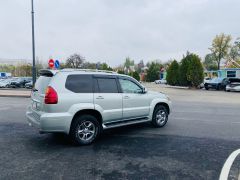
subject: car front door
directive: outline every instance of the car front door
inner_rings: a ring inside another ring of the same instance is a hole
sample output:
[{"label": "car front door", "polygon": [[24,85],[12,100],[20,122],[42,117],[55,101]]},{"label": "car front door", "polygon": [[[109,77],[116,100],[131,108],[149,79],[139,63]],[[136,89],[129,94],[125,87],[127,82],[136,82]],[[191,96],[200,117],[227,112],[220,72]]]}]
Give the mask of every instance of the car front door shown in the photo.
[{"label": "car front door", "polygon": [[102,114],[103,121],[104,123],[116,120],[121,120],[122,118],[122,107],[123,109],[122,102],[122,93],[120,93],[120,88],[115,77],[113,76],[97,76],[95,77],[94,78],[94,101],[95,109],[98,109]]},{"label": "car front door", "polygon": [[123,119],[142,118],[147,118],[148,114],[149,116],[150,104],[150,100],[148,97],[147,93],[145,93],[143,92],[143,88],[136,82],[133,80],[126,78],[127,79],[121,78],[120,77],[119,82],[122,90],[123,100]]}]

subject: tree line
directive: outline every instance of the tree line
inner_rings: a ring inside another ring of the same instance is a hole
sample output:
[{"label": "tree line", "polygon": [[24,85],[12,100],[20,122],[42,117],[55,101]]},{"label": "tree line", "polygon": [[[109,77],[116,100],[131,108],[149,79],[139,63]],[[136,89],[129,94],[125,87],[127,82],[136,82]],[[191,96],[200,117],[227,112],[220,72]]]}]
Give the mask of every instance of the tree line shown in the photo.
[{"label": "tree line", "polygon": [[[81,55],[77,53],[72,54],[66,59],[65,63],[61,63],[60,68],[91,69],[105,70],[112,71],[116,71],[119,73],[129,75],[140,81],[140,75],[142,72],[145,76],[145,81],[152,82],[159,79],[161,69],[167,70],[167,82],[172,85],[189,86],[197,87],[203,80],[203,70],[216,70],[220,69],[221,62],[226,59],[228,67],[237,67],[240,62],[240,38],[238,38],[231,44],[232,38],[230,35],[226,35],[222,33],[223,34],[218,35],[213,39],[211,47],[209,49],[210,53],[206,55],[202,62],[201,59],[198,55],[188,52],[179,62],[175,60],[170,60],[164,63],[158,60],[150,61],[144,64],[143,60],[140,60],[139,63],[135,63],[134,60],[129,57],[126,58],[123,64],[117,67],[113,67],[109,66],[106,62],[99,62],[95,63],[88,61]],[[12,73],[13,76],[32,76],[32,65],[28,63],[23,63],[16,65],[0,65],[0,71]],[[37,71],[43,68],[48,68],[46,64],[43,64],[38,60],[36,64]]]},{"label": "tree line", "polygon": [[195,54],[187,52],[187,55],[183,57],[183,58],[179,64],[175,59],[171,64],[170,64],[167,70],[167,75],[166,79],[168,84],[176,86],[186,86],[193,87],[197,88],[203,81],[204,77],[204,70],[202,65],[201,60],[199,56]]}]

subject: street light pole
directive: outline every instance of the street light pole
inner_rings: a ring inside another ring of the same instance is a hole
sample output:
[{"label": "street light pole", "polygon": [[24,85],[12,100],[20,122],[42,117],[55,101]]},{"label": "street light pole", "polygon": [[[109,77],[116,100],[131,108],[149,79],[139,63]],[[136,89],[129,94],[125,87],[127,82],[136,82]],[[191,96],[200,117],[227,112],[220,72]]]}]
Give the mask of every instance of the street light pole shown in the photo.
[{"label": "street light pole", "polygon": [[35,42],[34,27],[34,7],[33,0],[31,0],[31,5],[32,9],[31,13],[32,15],[32,53],[33,57],[32,62],[32,73],[33,85],[35,84],[36,80],[36,73],[35,58]]}]

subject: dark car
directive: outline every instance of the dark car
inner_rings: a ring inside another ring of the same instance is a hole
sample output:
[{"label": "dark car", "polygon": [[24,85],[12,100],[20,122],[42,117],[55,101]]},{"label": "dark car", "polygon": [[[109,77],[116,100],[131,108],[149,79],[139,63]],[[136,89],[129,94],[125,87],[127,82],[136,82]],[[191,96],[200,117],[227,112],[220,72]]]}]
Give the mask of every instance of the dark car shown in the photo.
[{"label": "dark car", "polygon": [[208,82],[204,84],[205,89],[207,90],[211,89],[222,90],[226,90],[226,86],[230,83],[229,82],[228,78],[214,78]]},{"label": "dark car", "polygon": [[30,77],[19,77],[21,78],[17,78],[11,81],[10,86],[10,87],[15,88],[20,88],[25,87],[25,84],[30,82],[31,80],[32,82],[32,78]]},{"label": "dark car", "polygon": [[31,81],[25,84],[25,88],[30,89],[32,89],[33,85],[33,82]]}]

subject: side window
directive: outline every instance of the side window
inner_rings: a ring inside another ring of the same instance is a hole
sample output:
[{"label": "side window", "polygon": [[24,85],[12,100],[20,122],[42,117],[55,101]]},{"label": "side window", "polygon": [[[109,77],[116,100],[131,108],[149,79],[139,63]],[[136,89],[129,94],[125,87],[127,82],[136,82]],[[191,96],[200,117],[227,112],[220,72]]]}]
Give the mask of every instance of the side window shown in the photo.
[{"label": "side window", "polygon": [[138,86],[138,85],[131,81],[123,79],[121,79],[119,80],[123,93],[141,93],[142,91],[141,87]]},{"label": "side window", "polygon": [[67,78],[65,86],[66,88],[67,89],[73,92],[78,93],[91,93],[93,92],[93,88],[92,77],[91,75],[69,75]]},{"label": "side window", "polygon": [[98,87],[98,91],[95,92],[104,93],[118,93],[118,91],[117,84],[115,79],[107,78],[97,78]]},{"label": "side window", "polygon": [[227,71],[227,77],[236,77],[236,71]]}]

